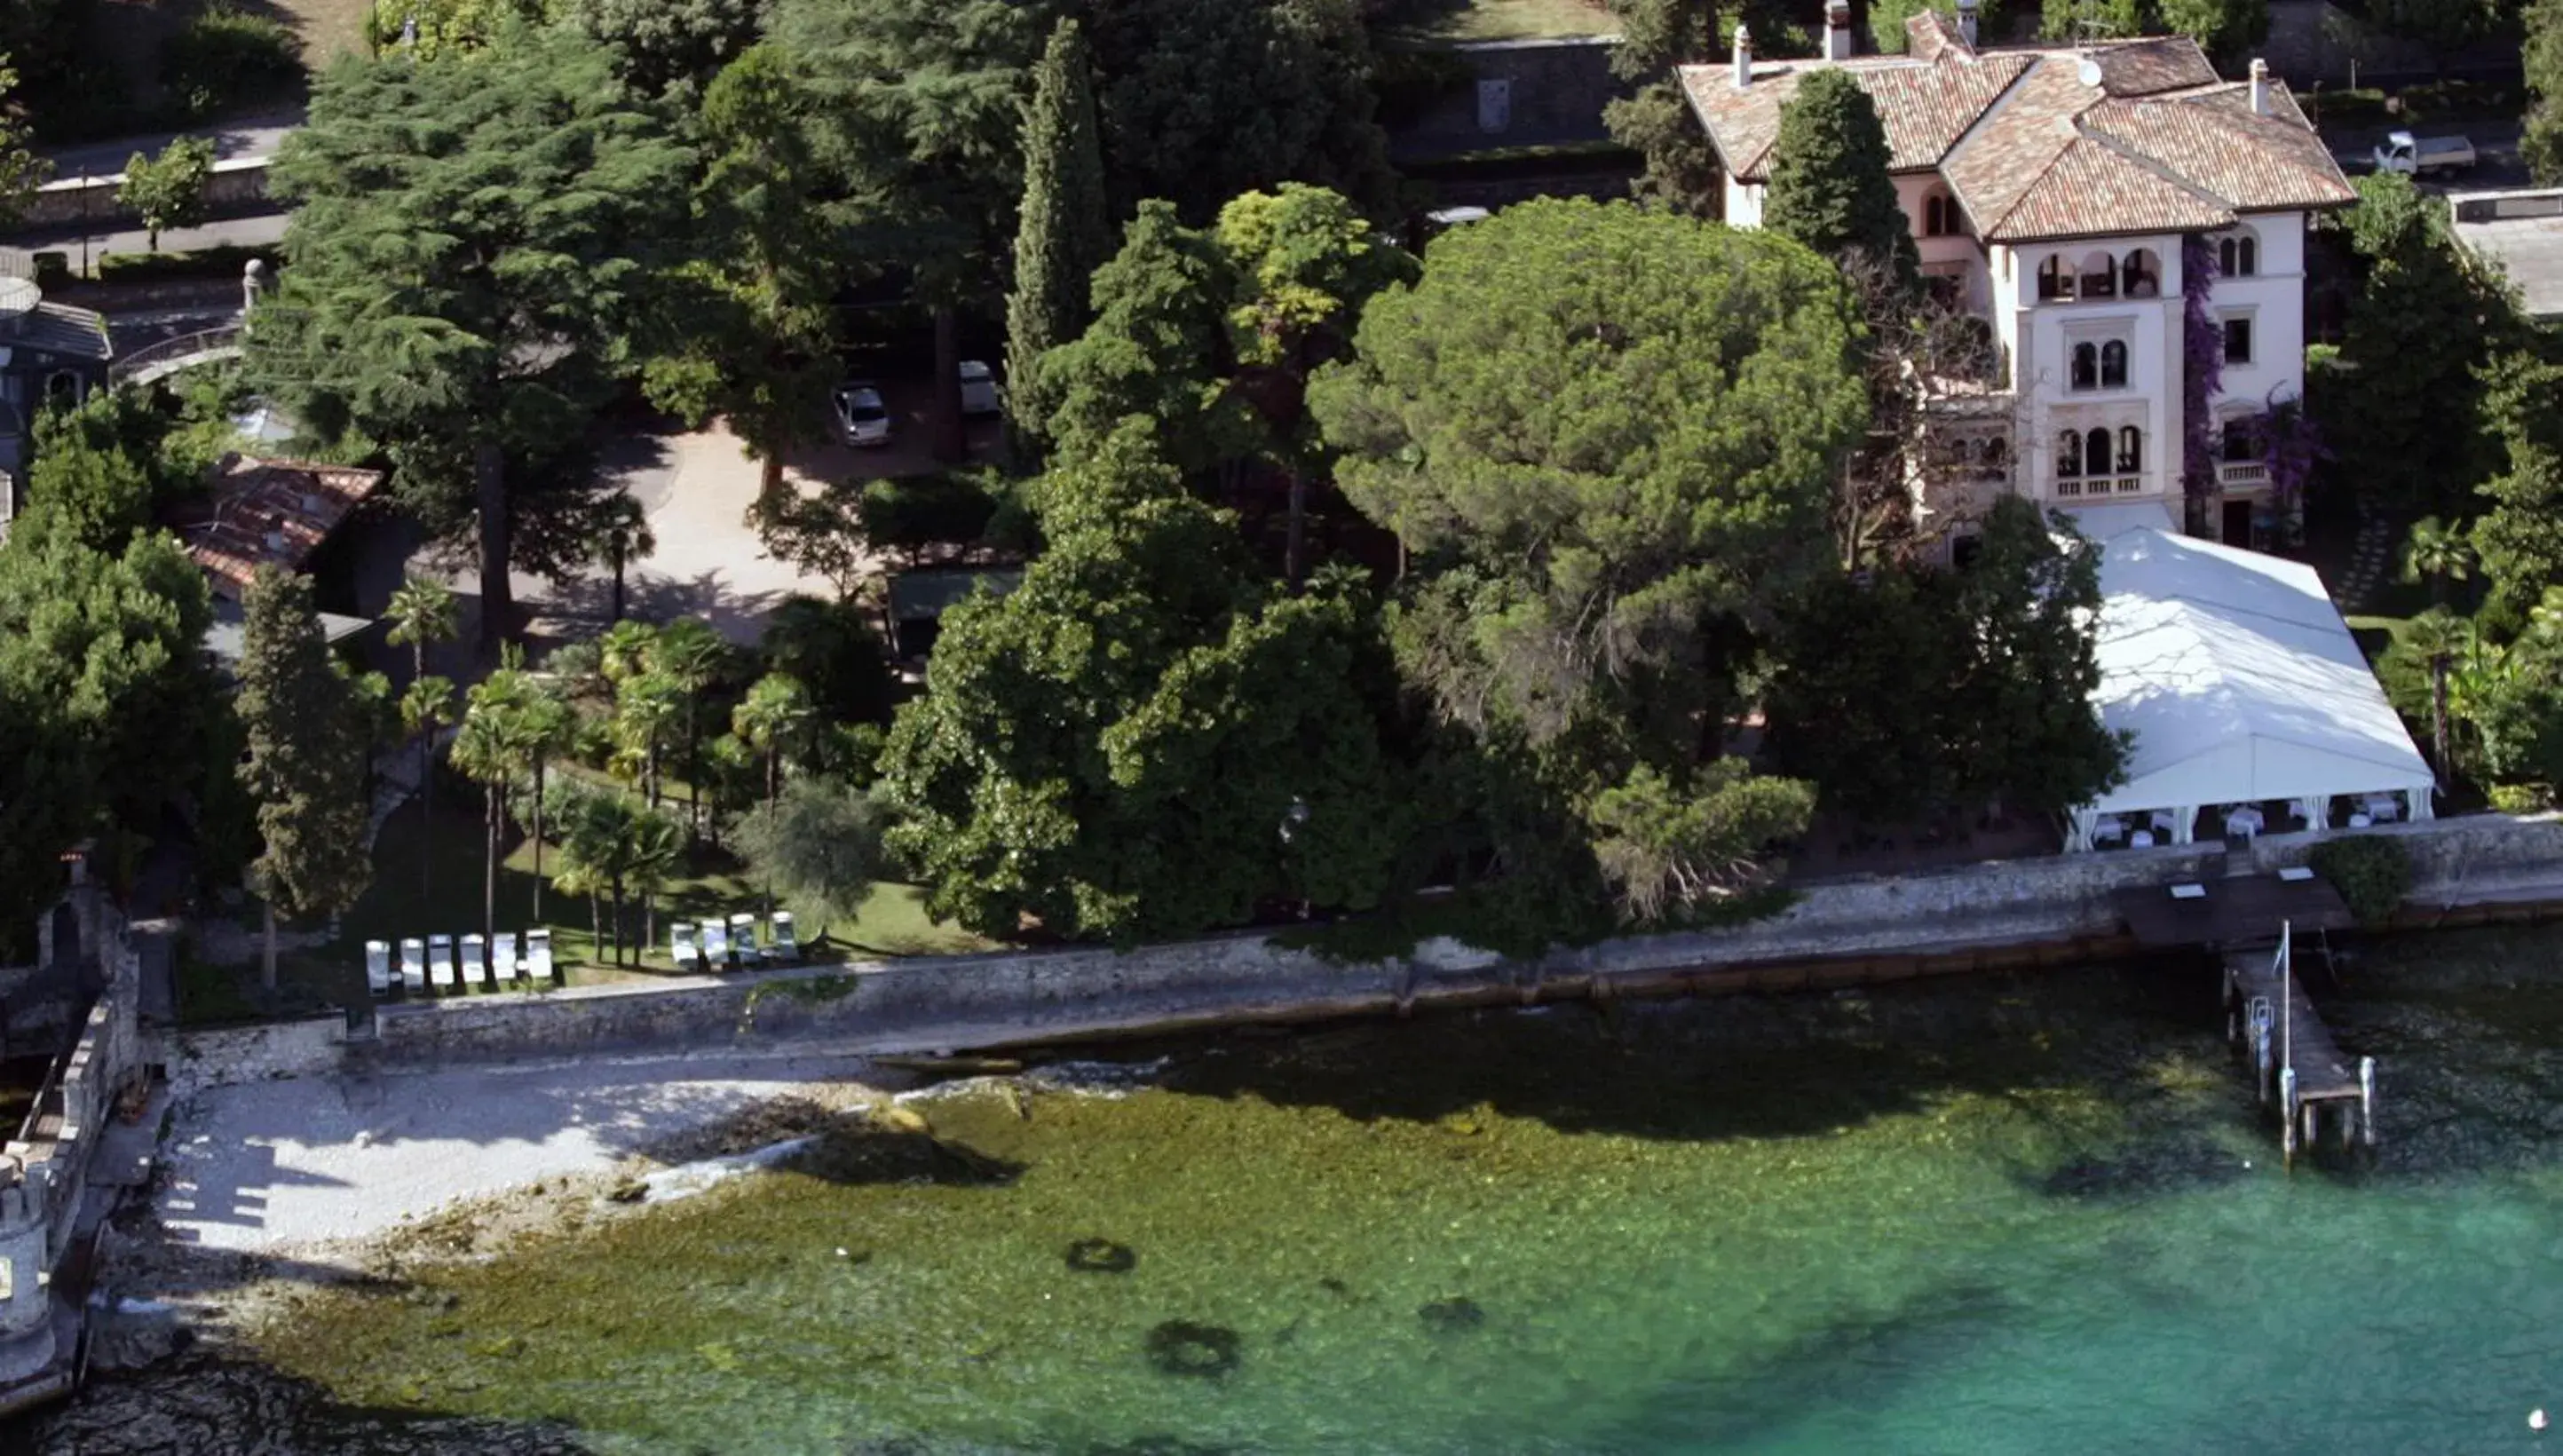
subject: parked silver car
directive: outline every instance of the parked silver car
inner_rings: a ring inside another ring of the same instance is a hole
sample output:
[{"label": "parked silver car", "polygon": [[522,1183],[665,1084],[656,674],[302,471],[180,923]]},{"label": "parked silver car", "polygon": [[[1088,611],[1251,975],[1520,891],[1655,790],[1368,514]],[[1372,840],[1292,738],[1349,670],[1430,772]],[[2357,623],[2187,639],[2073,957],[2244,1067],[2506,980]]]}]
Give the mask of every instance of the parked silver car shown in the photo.
[{"label": "parked silver car", "polygon": [[837,387],[833,393],[833,405],[842,438],[851,447],[869,448],[888,445],[891,434],[891,418],[877,387],[867,381],[851,381]]},{"label": "parked silver car", "polygon": [[1002,395],[989,364],[979,360],[963,360],[958,366],[961,406],[964,416],[981,416],[997,414],[1002,410]]}]

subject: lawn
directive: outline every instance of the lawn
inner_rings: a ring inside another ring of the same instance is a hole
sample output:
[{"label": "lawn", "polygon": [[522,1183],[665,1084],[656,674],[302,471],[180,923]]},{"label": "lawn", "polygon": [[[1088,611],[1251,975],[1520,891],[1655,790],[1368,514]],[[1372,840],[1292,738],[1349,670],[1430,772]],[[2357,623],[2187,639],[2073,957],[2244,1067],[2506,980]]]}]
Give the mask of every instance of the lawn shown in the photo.
[{"label": "lawn", "polygon": [[1603,6],[1579,0],[1451,0],[1447,3],[1415,8],[1412,21],[1396,28],[1403,35],[1434,40],[1472,42],[1618,34],[1620,21]]},{"label": "lawn", "polygon": [[[183,1019],[197,1023],[245,1020],[260,1013],[359,1004],[364,996],[364,942],[480,932],[484,870],[481,823],[471,804],[453,805],[442,795],[432,831],[424,836],[415,804],[393,815],[376,843],[373,887],[343,919],[338,936],[326,945],[280,956],[280,994],[272,1000],[256,992],[257,967],[219,968],[183,959],[179,969]],[[545,847],[542,917],[535,920],[532,842],[518,838],[499,867],[495,899],[497,929],[520,933],[538,923],[551,928],[556,969],[569,985],[652,979],[677,973],[668,945],[670,923],[764,909],[760,895],[728,857],[707,848],[698,850],[689,873],[666,888],[659,901],[655,940],[635,963],[607,964],[599,956],[587,900],[558,894],[548,886],[558,849]],[[827,925],[791,904],[805,959],[818,963],[864,957],[962,952],[988,948],[990,942],[927,916],[915,887],[881,881],[854,922]],[[637,903],[627,907],[627,931],[637,939],[644,924]]]},{"label": "lawn", "polygon": [[364,51],[367,20],[375,0],[260,0],[248,9],[274,15],[294,30],[301,43],[305,64],[315,71],[339,55]]}]

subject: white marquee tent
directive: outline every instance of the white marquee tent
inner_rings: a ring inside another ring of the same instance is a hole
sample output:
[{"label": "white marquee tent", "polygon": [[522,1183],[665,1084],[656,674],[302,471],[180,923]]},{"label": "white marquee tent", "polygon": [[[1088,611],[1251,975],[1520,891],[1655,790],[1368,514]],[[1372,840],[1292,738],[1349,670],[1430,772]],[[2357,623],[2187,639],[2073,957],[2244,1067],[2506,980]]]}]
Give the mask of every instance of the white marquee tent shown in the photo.
[{"label": "white marquee tent", "polygon": [[2067,848],[2089,850],[2104,815],[2167,812],[2170,842],[2190,842],[2201,808],[2285,800],[2307,827],[2328,827],[2333,796],[2395,795],[2391,809],[2430,818],[2434,775],[2386,698],[2313,567],[2174,532],[2163,514],[2113,520],[2096,510],[2084,513],[2083,528],[2102,543],[2102,606],[2095,647],[2102,680],[2092,703],[2105,726],[2134,733],[2124,784],[2072,814]]}]

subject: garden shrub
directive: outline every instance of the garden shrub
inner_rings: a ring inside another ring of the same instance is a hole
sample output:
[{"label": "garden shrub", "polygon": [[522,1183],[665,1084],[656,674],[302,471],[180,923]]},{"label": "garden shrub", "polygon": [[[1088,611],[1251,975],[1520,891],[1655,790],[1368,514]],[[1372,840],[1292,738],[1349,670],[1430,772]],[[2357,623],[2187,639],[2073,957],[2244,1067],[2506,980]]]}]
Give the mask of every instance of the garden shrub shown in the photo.
[{"label": "garden shrub", "polygon": [[870,482],[863,490],[861,508],[864,535],[873,546],[916,556],[936,547],[965,547],[981,543],[999,510],[999,497],[986,480],[973,473],[955,472],[927,476]]},{"label": "garden shrub", "polygon": [[201,10],[165,42],[160,58],[161,76],[173,103],[188,119],[200,120],[289,95],[301,85],[304,74],[294,32],[279,21],[217,4]]},{"label": "garden shrub", "polygon": [[2409,856],[2400,841],[2386,836],[2360,835],[2328,840],[2316,846],[2310,856],[2311,867],[2335,888],[2362,925],[2373,926],[2387,922],[2401,906],[2411,880]]},{"label": "garden shrub", "polygon": [[100,282],[143,283],[183,280],[239,279],[249,261],[262,258],[274,269],[273,249],[224,244],[194,250],[157,253],[118,253],[101,256],[96,267]]},{"label": "garden shrub", "polygon": [[2554,807],[2554,794],[2551,786],[2542,782],[2492,784],[2486,791],[2490,806],[2498,812],[2512,814],[2541,813]]}]

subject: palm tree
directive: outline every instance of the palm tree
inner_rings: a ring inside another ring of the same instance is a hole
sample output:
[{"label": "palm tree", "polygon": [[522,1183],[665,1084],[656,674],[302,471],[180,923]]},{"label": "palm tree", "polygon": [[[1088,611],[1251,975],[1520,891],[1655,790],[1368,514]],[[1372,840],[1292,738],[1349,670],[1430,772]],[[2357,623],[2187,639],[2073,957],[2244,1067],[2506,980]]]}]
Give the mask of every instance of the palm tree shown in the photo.
[{"label": "palm tree", "polygon": [[605,882],[603,877],[591,871],[583,861],[573,856],[569,842],[565,840],[560,864],[555,873],[555,888],[562,893],[589,898],[591,907],[591,942],[598,959],[604,958],[606,944],[602,922],[602,893]]},{"label": "palm tree", "polygon": [[609,685],[617,687],[649,670],[658,633],[650,624],[634,621],[619,621],[598,639],[598,669]]},{"label": "palm tree", "polygon": [[545,782],[548,763],[569,745],[579,725],[570,707],[543,685],[528,678],[526,695],[510,716],[506,730],[531,778],[532,917],[538,924],[542,917]]},{"label": "palm tree", "polygon": [[442,582],[411,575],[392,595],[385,614],[392,624],[385,639],[394,646],[410,645],[413,657],[413,681],[425,677],[424,655],[429,643],[454,640],[459,634],[459,610],[453,591]]},{"label": "palm tree", "polygon": [[669,728],[687,705],[681,688],[664,674],[652,671],[624,681],[619,692],[616,719],[617,734],[627,755],[637,761],[648,806],[655,810],[660,804],[660,752]]},{"label": "palm tree", "polygon": [[730,656],[729,644],[698,618],[681,618],[661,630],[652,656],[656,670],[674,684],[682,695],[685,755],[690,793],[687,835],[690,842],[699,831],[701,765],[699,761],[700,695],[718,676]]},{"label": "palm tree", "polygon": [[2407,583],[2431,582],[2433,603],[2445,602],[2448,582],[2465,580],[2475,557],[2464,529],[2447,525],[2435,515],[2414,522],[2407,535],[2401,579]]},{"label": "palm tree", "polygon": [[655,943],[655,906],[658,893],[683,858],[686,840],[682,826],[665,814],[652,811],[633,814],[623,851],[624,867],[634,891],[642,900],[644,918],[643,954]]},{"label": "palm tree", "polygon": [[629,495],[619,493],[603,504],[598,521],[597,540],[600,557],[611,573],[611,622],[619,624],[624,619],[627,566],[654,554],[657,543],[640,503]]},{"label": "palm tree", "polygon": [[[732,731],[742,740],[763,753],[765,773],[765,806],[772,813],[780,787],[780,761],[787,744],[801,733],[812,713],[808,692],[798,679],[779,673],[770,673],[758,680],[732,712]],[[761,888],[764,912],[770,917],[774,908],[770,876]]]},{"label": "palm tree", "polygon": [[432,747],[438,730],[455,722],[455,686],[444,677],[422,676],[415,678],[404,693],[399,706],[404,728],[418,738],[420,767],[422,883],[422,901],[431,893],[432,856],[429,852],[433,825],[432,791],[433,779]]},{"label": "palm tree", "polygon": [[2450,670],[2455,659],[2465,654],[2474,640],[2473,623],[2439,605],[2410,620],[2402,638],[2412,652],[2426,660],[2431,672],[2433,739],[2436,765],[2443,780],[2454,775],[2451,757]]},{"label": "palm tree", "polygon": [[485,787],[485,873],[483,925],[485,936],[494,934],[494,892],[499,832],[501,787],[512,774],[518,750],[505,731],[505,710],[484,697],[485,684],[472,690],[471,701],[451,749],[451,759],[456,768]]},{"label": "palm tree", "polygon": [[[598,956],[610,963],[619,960],[624,937],[622,910],[627,845],[631,835],[629,823],[635,812],[631,799],[618,792],[581,792],[564,813],[563,854],[568,866],[561,875],[565,891],[576,885],[591,898],[592,932]],[[601,923],[599,907],[610,892],[615,907],[610,930]]]}]

